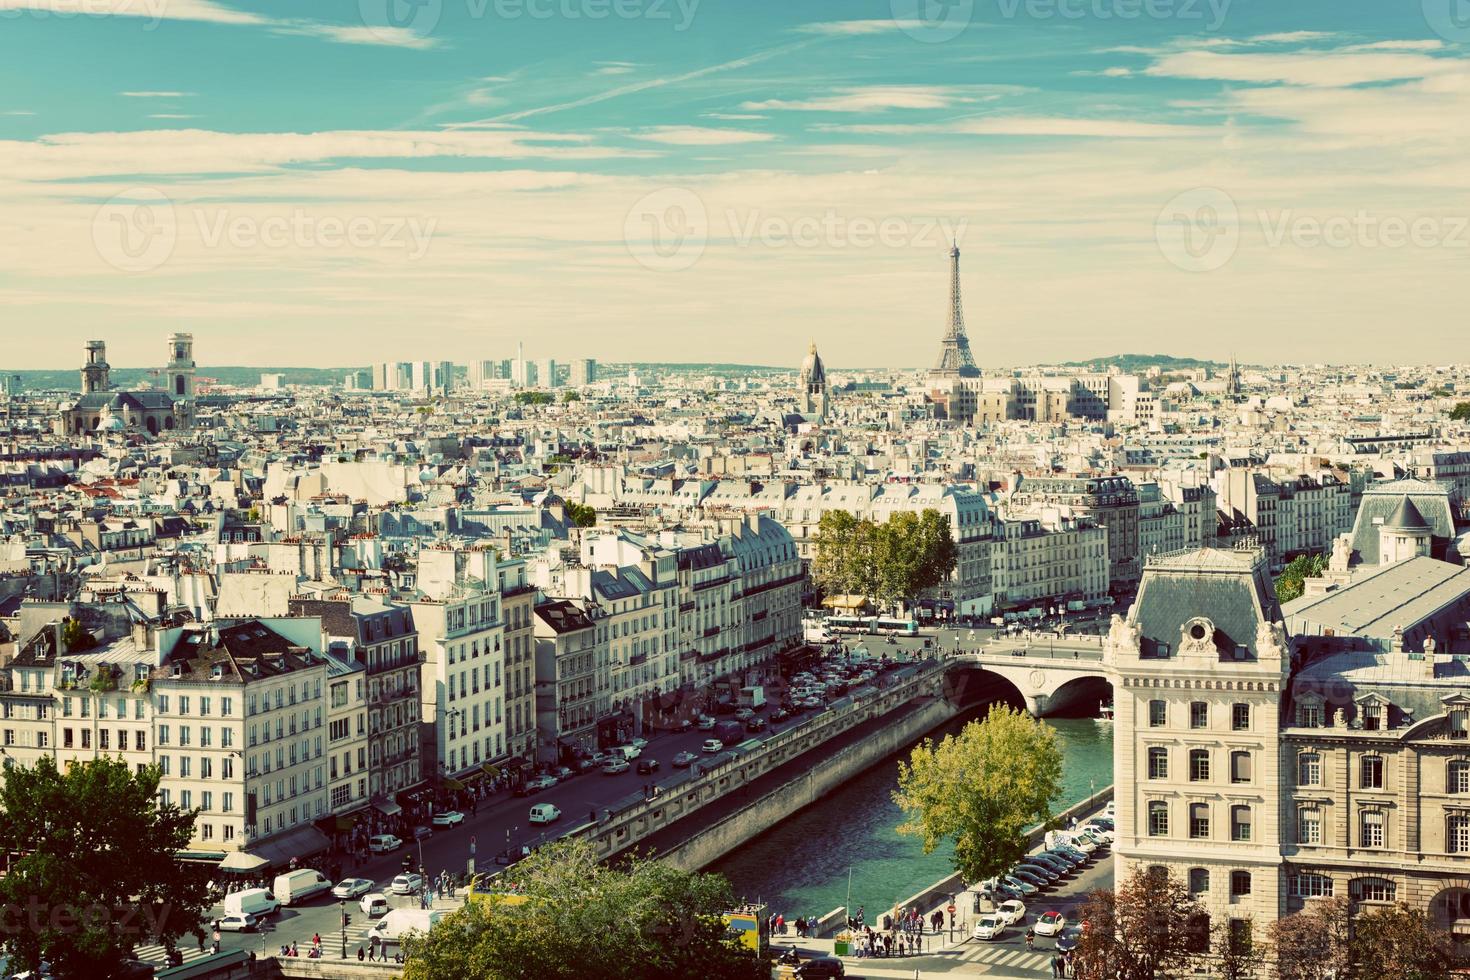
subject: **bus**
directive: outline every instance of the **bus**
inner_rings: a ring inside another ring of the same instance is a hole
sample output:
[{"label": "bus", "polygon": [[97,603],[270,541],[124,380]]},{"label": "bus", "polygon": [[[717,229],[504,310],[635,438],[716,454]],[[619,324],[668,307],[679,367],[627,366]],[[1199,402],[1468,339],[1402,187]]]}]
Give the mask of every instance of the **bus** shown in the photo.
[{"label": "bus", "polygon": [[726,925],[740,945],[762,957],[766,955],[769,943],[769,925],[764,904],[752,903],[724,913],[723,917]]},{"label": "bus", "polygon": [[918,623],[911,619],[900,619],[892,617],[877,617],[876,622],[876,627],[879,632],[896,634],[908,636],[918,636]]},{"label": "bus", "polygon": [[851,616],[830,616],[825,621],[826,628],[833,633],[871,632],[873,617]]}]

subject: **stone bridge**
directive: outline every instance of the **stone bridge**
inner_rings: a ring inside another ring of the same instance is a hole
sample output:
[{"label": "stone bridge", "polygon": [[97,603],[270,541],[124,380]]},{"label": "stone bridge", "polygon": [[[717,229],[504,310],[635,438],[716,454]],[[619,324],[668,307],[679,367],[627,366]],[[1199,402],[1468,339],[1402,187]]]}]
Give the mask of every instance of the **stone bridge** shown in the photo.
[{"label": "stone bridge", "polygon": [[1111,688],[1102,663],[1103,636],[1056,636],[1052,634],[1034,634],[1030,637],[998,639],[979,647],[943,651],[951,697],[965,698],[966,688],[975,689],[988,680],[998,679],[1013,687],[1033,717],[1042,717],[1071,708],[1084,709],[1085,714],[1094,714],[1099,702],[1111,700]]}]

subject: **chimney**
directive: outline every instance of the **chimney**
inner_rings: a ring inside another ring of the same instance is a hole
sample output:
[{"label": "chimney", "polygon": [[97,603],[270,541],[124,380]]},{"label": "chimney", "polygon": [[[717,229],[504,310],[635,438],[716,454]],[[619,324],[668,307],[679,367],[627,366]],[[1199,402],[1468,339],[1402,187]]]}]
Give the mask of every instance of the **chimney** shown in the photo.
[{"label": "chimney", "polygon": [[1431,634],[1425,638],[1423,645],[1423,676],[1427,679],[1433,680],[1436,674],[1437,644],[1434,638]]}]

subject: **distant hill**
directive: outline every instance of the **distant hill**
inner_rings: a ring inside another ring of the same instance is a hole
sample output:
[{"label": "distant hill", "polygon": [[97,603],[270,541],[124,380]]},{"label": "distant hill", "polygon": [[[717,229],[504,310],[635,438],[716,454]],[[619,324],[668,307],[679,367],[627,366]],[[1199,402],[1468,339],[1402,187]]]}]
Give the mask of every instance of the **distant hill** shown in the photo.
[{"label": "distant hill", "polygon": [[[197,379],[211,379],[225,385],[251,387],[258,385],[262,374],[281,374],[285,385],[319,385],[340,384],[354,368],[251,367],[229,366],[199,366],[196,370]],[[80,378],[78,369],[54,370],[7,371],[0,367],[0,377],[9,378],[19,375],[16,390],[80,390]],[[148,385],[162,389],[167,381],[160,370],[156,375],[148,369],[132,368],[113,368],[109,377],[113,386],[125,390]]]},{"label": "distant hill", "polygon": [[1140,373],[1156,367],[1164,371],[1187,370],[1201,368],[1227,368],[1227,363],[1161,354],[1119,354],[1082,361],[1064,362],[1057,366],[1095,370],[1105,370],[1111,367],[1117,367],[1126,373]]}]

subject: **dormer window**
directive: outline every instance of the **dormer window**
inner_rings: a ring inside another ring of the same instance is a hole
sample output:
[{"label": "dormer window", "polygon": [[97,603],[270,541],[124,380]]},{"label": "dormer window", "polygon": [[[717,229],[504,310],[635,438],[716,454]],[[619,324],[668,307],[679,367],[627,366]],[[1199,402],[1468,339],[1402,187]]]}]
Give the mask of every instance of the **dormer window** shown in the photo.
[{"label": "dormer window", "polygon": [[1296,727],[1313,728],[1322,727],[1322,709],[1319,703],[1312,702],[1298,704],[1296,712]]},{"label": "dormer window", "polygon": [[1450,737],[1456,739],[1465,739],[1470,736],[1470,710],[1465,707],[1457,707],[1451,709],[1449,713],[1449,727]]},{"label": "dormer window", "polygon": [[1365,731],[1377,731],[1383,729],[1383,706],[1379,701],[1371,700],[1362,705],[1362,726]]}]

